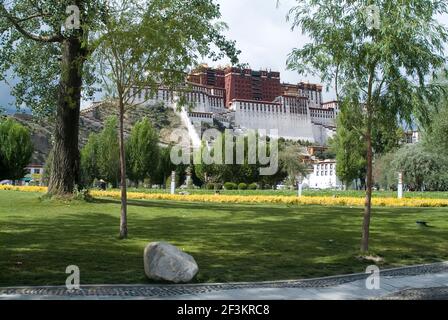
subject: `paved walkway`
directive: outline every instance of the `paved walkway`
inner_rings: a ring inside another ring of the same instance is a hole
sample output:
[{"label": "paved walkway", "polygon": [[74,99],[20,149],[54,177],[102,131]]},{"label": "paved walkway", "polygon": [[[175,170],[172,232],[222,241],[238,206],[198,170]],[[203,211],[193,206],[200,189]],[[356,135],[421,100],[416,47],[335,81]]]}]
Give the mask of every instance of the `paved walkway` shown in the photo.
[{"label": "paved walkway", "polygon": [[369,275],[363,274],[357,274],[304,280],[248,283],[210,284],[176,285],[110,285],[82,286],[80,290],[69,291],[64,287],[26,287],[0,288],[0,299],[53,300],[123,300],[156,299],[179,300],[317,300],[330,300],[391,299],[448,299],[448,262],[385,270],[381,271],[380,278],[380,288],[369,290],[366,286],[366,280]]}]

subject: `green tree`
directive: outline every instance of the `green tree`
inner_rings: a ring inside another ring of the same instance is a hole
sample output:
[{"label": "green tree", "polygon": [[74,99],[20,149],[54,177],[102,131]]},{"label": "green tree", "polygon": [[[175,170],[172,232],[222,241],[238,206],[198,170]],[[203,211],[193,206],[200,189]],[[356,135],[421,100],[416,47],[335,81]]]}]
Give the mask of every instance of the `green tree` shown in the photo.
[{"label": "green tree", "polygon": [[112,184],[114,188],[118,187],[120,172],[119,144],[117,139],[118,133],[117,127],[118,123],[118,120],[116,116],[110,116],[106,121],[103,129],[98,138],[98,171],[101,178]]},{"label": "green tree", "polygon": [[423,133],[423,142],[427,148],[433,150],[434,153],[437,153],[448,157],[448,100],[443,99],[438,107],[438,109],[433,112],[431,116],[431,126],[426,129]]},{"label": "green tree", "polygon": [[[325,0],[304,0],[299,2],[291,11],[290,16],[294,28],[300,28],[312,41],[301,48],[292,51],[287,65],[301,73],[312,72],[319,75],[326,82],[334,82],[338,97],[350,98],[352,107],[363,109],[363,138],[366,143],[367,160],[366,165],[366,197],[362,232],[361,251],[368,252],[369,244],[373,179],[373,135],[376,119],[386,117],[399,117],[410,122],[413,110],[422,121],[428,120],[427,111],[428,102],[434,101],[440,95],[440,86],[427,83],[426,78],[434,70],[444,66],[445,62],[444,46],[448,38],[447,28],[436,21],[436,16],[447,12],[447,2],[439,0],[414,0],[402,1],[399,5],[393,0],[360,1],[344,0],[339,1]],[[369,16],[369,5],[374,5],[379,16]]]},{"label": "green tree", "polygon": [[287,175],[289,181],[292,186],[295,186],[299,182],[298,179],[302,179],[308,175],[308,168],[303,162],[297,146],[290,145],[286,147],[280,152],[279,157],[281,170]]},{"label": "green tree", "polygon": [[363,181],[365,176],[366,154],[366,149],[365,142],[361,128],[363,128],[363,117],[360,108],[353,108],[349,105],[350,101],[344,101],[341,105],[341,110],[337,118],[337,133],[331,141],[331,148],[336,151],[336,170],[338,178],[345,184],[347,189],[354,180],[359,178]]},{"label": "green tree", "polygon": [[99,151],[100,147],[99,140],[99,135],[95,133],[91,133],[86,144],[81,151],[81,179],[84,185],[91,186],[94,180],[100,177],[99,169],[100,157]]},{"label": "green tree", "polygon": [[376,158],[374,166],[374,177],[375,181],[378,185],[386,190],[395,189],[397,185],[398,181],[398,173],[392,165],[394,159],[396,154],[396,150],[383,154],[377,158]]},{"label": "green tree", "polygon": [[[49,193],[54,195],[72,193],[74,187],[79,181],[79,169],[80,159],[78,145],[80,103],[82,94],[88,96],[92,94],[91,85],[94,79],[89,59],[95,48],[95,42],[103,24],[107,12],[106,1],[62,0],[46,0],[42,1],[24,0],[8,1],[0,0],[0,36],[2,44],[0,48],[0,80],[2,80],[7,72],[11,71],[18,81],[11,92],[16,98],[16,106],[24,104],[31,108],[34,114],[55,119],[54,152],[54,161],[49,186]],[[79,8],[79,25],[77,17],[73,19],[69,18],[72,14],[76,15]],[[67,20],[71,21],[65,27],[61,27]],[[82,93],[83,86],[86,90]]]},{"label": "green tree", "polygon": [[[159,75],[159,80],[173,79],[167,83],[174,83],[182,77],[179,73],[201,56],[209,56],[216,60],[222,57],[224,51],[234,56],[237,52],[233,43],[226,40],[222,34],[224,24],[217,22],[220,17],[219,6],[212,0],[154,0],[143,2],[125,0],[121,1],[47,0],[37,2],[33,0],[17,0],[6,4],[4,0],[0,0],[0,34],[2,45],[0,49],[0,80],[3,80],[7,71],[12,71],[19,81],[12,92],[16,97],[17,106],[24,104],[32,108],[34,113],[44,116],[50,115],[55,118],[55,129],[54,160],[49,188],[49,194],[70,194],[79,180],[80,156],[78,145],[80,102],[82,95],[90,97],[93,93],[92,85],[96,80],[95,73],[98,62],[95,52],[105,41],[103,48],[117,45],[122,48],[129,43],[130,37],[124,37],[122,47],[116,40],[120,35],[130,35],[135,31],[134,26],[138,25],[141,37],[135,38],[131,47],[140,52],[144,47],[148,59],[145,64],[157,72],[151,75],[153,80]],[[132,80],[139,79],[138,74],[145,75],[146,69],[134,69]],[[212,49],[212,45],[220,50],[217,54]],[[170,76],[164,76],[167,70],[172,70]],[[132,20],[122,19],[130,16]],[[60,26],[68,21],[64,28]]]},{"label": "green tree", "polygon": [[53,160],[53,150],[50,150],[50,151],[45,161],[43,172],[42,181],[45,186],[48,186],[49,183],[52,170]]},{"label": "green tree", "polygon": [[397,151],[391,164],[392,171],[396,173],[403,172],[404,182],[412,191],[424,191],[428,189],[438,189],[447,184],[447,176],[446,171],[448,168],[446,160],[439,154],[429,152],[420,142],[416,144],[409,144],[404,146]]},{"label": "green tree", "polygon": [[[207,142],[204,138],[200,151],[195,153],[195,172],[202,182],[222,183],[229,182],[239,183],[242,182],[248,184],[260,181],[260,171],[261,165],[258,158],[258,152],[260,148],[266,148],[268,157],[270,154],[270,144],[262,143],[258,136],[252,133],[244,136],[236,136],[231,132],[227,131],[223,134],[219,134],[213,142]],[[233,147],[232,157],[226,153],[226,143],[232,143]],[[244,154],[238,158],[238,145],[242,145],[241,150]],[[206,159],[207,154],[216,160],[210,163]],[[251,139],[248,135],[252,135]],[[251,143],[251,149],[249,146]]]},{"label": "green tree", "polygon": [[157,183],[166,187],[165,184],[167,180],[170,176],[172,171],[176,171],[176,167],[172,162],[170,158],[171,150],[171,146],[167,146],[169,147],[164,147],[160,148],[160,152],[158,166],[156,173],[156,175]]},{"label": "green tree", "polygon": [[12,119],[8,118],[4,120],[0,119],[0,180],[8,179],[12,180],[16,180],[24,177],[25,173],[25,168],[30,162],[33,151],[33,146],[31,140],[30,133],[28,129]]},{"label": "green tree", "polygon": [[128,159],[127,163],[128,167],[128,173],[130,180],[138,184],[139,181],[142,181],[146,178],[150,178],[151,182],[155,182],[156,172],[159,166],[159,161],[160,149],[158,145],[159,141],[158,133],[156,131],[151,125],[148,119],[144,117],[144,119],[136,123],[133,128],[127,143],[127,155]]},{"label": "green tree", "polygon": [[[161,83],[172,91],[182,91],[185,83],[185,70],[198,63],[198,57],[218,58],[227,54],[233,62],[237,62],[235,44],[226,40],[221,34],[224,24],[214,22],[220,18],[219,7],[211,0],[154,0],[146,2],[129,0],[125,2],[119,1],[112,1],[111,5],[117,13],[108,17],[104,34],[100,39],[100,44],[94,55],[99,66],[98,70],[109,95],[117,101],[119,113],[119,128],[121,191],[121,217],[120,238],[127,238],[126,161],[124,139],[124,117],[125,109],[129,106],[143,103],[157,93]],[[186,103],[185,97],[181,94],[180,104]],[[218,50],[218,55],[212,48],[213,44]]]}]

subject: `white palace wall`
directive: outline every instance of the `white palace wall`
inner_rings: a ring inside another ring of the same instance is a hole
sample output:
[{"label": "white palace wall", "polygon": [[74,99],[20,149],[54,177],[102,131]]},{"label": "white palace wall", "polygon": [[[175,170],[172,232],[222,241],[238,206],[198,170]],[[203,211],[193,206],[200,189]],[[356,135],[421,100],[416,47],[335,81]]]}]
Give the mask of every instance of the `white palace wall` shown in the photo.
[{"label": "white palace wall", "polygon": [[290,107],[278,103],[274,103],[235,101],[231,108],[235,113],[235,125],[238,127],[250,129],[264,129],[268,131],[274,129],[278,130],[278,135],[286,139],[291,139],[295,140],[299,139],[314,142],[312,124],[307,114],[297,113],[292,113]]},{"label": "white palace wall", "polygon": [[[182,119],[185,123],[197,125],[202,122],[213,123],[213,119],[220,120],[224,118],[228,119],[235,128],[254,130],[263,129],[268,131],[274,129],[278,130],[279,137],[294,140],[302,140],[324,145],[334,133],[336,113],[333,109],[310,108],[308,100],[303,97],[283,96],[279,97],[273,102],[267,102],[247,100],[233,100],[229,111],[225,106],[225,89],[202,86],[192,84],[190,92],[186,93],[186,98],[192,108],[188,112],[184,111],[189,107],[183,108]],[[167,107],[173,108],[177,111],[176,95],[162,87],[152,98],[148,99],[148,91],[142,92],[136,96],[135,103],[143,103],[149,105],[164,102]],[[224,124],[229,127],[230,122]]]}]

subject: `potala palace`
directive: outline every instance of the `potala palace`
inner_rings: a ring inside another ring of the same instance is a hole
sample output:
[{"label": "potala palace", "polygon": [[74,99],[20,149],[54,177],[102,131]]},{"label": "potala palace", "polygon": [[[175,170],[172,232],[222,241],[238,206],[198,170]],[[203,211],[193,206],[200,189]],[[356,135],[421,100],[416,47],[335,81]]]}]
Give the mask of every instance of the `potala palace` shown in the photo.
[{"label": "potala palace", "polygon": [[[215,69],[202,65],[191,73],[187,79],[188,90],[186,97],[190,108],[182,108],[180,115],[189,132],[193,145],[199,145],[201,132],[205,124],[211,125],[216,122],[225,127],[239,131],[264,129],[268,132],[273,129],[278,130],[278,136],[286,139],[308,141],[317,145],[326,145],[328,138],[334,135],[336,115],[339,111],[337,101],[323,102],[321,85],[301,82],[297,84],[280,83],[280,72],[258,71],[231,67]],[[148,92],[140,92],[135,98],[135,103],[146,103],[150,104],[161,102],[176,109],[176,95],[167,89],[161,87],[156,95],[148,99]]]}]

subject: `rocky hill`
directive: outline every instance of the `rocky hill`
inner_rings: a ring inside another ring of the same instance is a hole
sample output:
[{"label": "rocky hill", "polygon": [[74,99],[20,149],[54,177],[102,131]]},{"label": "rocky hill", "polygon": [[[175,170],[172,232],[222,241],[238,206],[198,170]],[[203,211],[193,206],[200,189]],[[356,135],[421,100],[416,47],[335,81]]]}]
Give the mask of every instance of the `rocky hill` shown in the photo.
[{"label": "rocky hill", "polygon": [[[126,111],[125,118],[125,135],[128,136],[134,124],[146,116],[159,133],[161,143],[168,144],[170,135],[173,130],[177,128],[184,128],[181,120],[172,108],[166,108],[161,104],[156,105],[142,105],[129,107]],[[45,119],[39,119],[27,114],[16,114],[11,116],[30,129],[35,150],[33,154],[32,163],[39,164],[43,164],[52,146],[53,127],[52,122]],[[79,143],[81,149],[85,144],[91,132],[97,133],[102,130],[104,122],[109,116],[118,115],[117,107],[111,102],[94,103],[90,108],[81,111],[80,122],[80,132]]]}]

